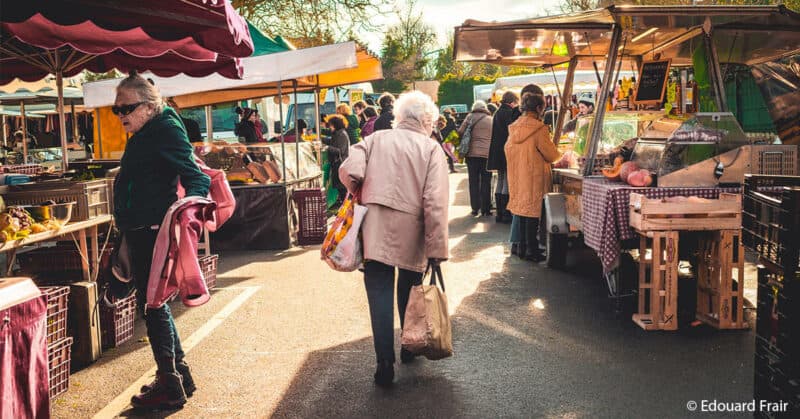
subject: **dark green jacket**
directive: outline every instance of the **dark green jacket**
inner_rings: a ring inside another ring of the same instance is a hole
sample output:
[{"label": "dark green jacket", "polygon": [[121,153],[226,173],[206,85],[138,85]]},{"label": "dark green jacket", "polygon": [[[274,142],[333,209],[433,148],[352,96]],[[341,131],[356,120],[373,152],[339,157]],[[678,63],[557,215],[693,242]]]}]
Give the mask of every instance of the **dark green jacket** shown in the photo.
[{"label": "dark green jacket", "polygon": [[349,139],[351,145],[355,144],[361,141],[360,131],[358,118],[355,114],[351,114],[346,116],[348,123],[347,131]]},{"label": "dark green jacket", "polygon": [[118,227],[123,230],[143,226],[157,225],[161,223],[168,209],[177,199],[177,191],[178,178],[186,191],[186,196],[207,196],[211,180],[202,172],[194,161],[193,148],[187,137],[186,131],[179,117],[172,108],[164,107],[162,113],[149,121],[136,133],[128,139],[121,163],[121,168],[114,185],[114,195],[115,219]]}]

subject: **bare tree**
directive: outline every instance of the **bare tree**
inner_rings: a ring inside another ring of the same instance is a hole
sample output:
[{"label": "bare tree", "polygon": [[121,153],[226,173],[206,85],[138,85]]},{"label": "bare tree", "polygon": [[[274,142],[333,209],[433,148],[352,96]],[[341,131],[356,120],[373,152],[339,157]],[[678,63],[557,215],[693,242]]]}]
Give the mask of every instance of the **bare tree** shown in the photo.
[{"label": "bare tree", "polygon": [[425,23],[422,12],[417,10],[416,1],[412,0],[406,3],[404,8],[395,10],[398,22],[387,29],[382,48],[382,59],[385,78],[397,80],[406,83],[422,78],[425,69],[432,58],[431,54],[436,47],[436,33],[432,26]]},{"label": "bare tree", "polygon": [[360,31],[373,32],[377,29],[371,22],[372,17],[389,11],[391,2],[387,0],[233,0],[232,4],[241,15],[269,34],[278,35],[291,39],[300,47],[306,47],[320,45],[351,39],[353,34]]}]

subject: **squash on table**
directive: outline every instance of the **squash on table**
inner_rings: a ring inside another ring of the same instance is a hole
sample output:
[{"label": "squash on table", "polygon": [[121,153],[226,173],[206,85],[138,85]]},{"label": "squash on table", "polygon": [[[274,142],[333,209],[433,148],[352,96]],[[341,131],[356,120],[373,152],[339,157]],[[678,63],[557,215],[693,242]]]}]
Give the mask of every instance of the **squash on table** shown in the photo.
[{"label": "squash on table", "polygon": [[602,169],[602,174],[608,179],[614,181],[620,180],[620,171],[624,163],[624,159],[620,156],[615,158],[613,167]]}]

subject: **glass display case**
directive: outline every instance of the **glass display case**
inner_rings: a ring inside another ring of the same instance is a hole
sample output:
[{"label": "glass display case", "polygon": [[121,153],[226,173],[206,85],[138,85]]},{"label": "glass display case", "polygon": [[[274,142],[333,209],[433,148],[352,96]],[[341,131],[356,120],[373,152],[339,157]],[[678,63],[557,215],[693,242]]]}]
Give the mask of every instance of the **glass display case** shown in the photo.
[{"label": "glass display case", "polygon": [[[663,113],[659,112],[607,112],[603,121],[602,135],[597,150],[597,154],[608,154],[627,140],[638,137],[649,128],[654,121],[663,117]],[[573,151],[579,156],[585,156],[589,148],[589,138],[594,118],[594,114],[579,117],[574,134]]]},{"label": "glass display case", "polygon": [[[286,143],[283,149],[280,143],[267,143],[251,144],[231,143],[218,141],[211,144],[195,144],[195,152],[209,167],[225,171],[232,185],[241,184],[269,184],[298,181],[318,177],[322,174],[317,158],[317,143],[310,142]],[[260,176],[252,172],[255,170],[267,176]],[[264,172],[256,166],[263,166]],[[274,176],[276,172],[280,178]]]},{"label": "glass display case", "polygon": [[[714,113],[698,113],[681,124],[666,141],[658,167],[658,176],[661,177],[696,164],[716,157],[749,144],[749,141],[733,114],[728,112],[716,112]],[[733,164],[722,159],[717,163],[722,166],[719,171],[722,172],[726,164]]]}]

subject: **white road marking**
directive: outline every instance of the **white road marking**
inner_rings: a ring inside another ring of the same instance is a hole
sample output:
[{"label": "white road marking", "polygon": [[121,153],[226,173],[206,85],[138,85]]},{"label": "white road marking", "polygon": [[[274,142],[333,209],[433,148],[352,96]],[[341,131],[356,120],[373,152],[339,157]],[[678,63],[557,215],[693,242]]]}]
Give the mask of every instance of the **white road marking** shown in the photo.
[{"label": "white road marking", "polygon": [[[230,302],[221,310],[212,317],[202,326],[186,339],[182,341],[184,352],[188,353],[192,348],[204,339],[259,290],[260,286],[252,287],[241,287],[244,291]],[[94,416],[95,419],[115,418],[130,405],[130,400],[132,396],[138,394],[142,385],[149,384],[156,371],[156,367],[153,367],[138,379]]]}]

